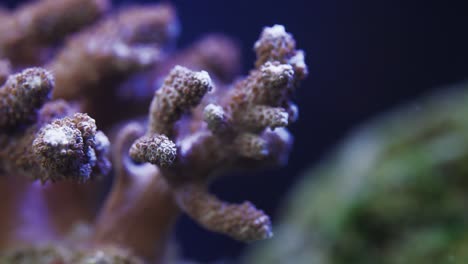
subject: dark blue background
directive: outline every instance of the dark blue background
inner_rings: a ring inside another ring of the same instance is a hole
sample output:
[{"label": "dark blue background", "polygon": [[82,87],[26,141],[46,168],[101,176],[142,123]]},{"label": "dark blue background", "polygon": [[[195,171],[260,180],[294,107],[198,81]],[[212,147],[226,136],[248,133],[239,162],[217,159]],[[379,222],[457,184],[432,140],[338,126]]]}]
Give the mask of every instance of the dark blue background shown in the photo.
[{"label": "dark blue background", "polygon": [[[244,73],[250,68],[254,60],[254,55],[251,49],[263,26],[279,23],[285,25],[288,31],[293,33],[300,48],[305,50],[311,75],[298,92],[297,101],[300,107],[300,121],[290,128],[297,139],[288,167],[254,176],[230,177],[215,183],[212,189],[222,197],[231,201],[250,200],[276,218],[279,204],[288,189],[304,169],[319,162],[321,158],[353,128],[379,113],[403,102],[412,100],[440,85],[458,82],[468,77],[468,3],[454,1],[336,0],[262,0],[258,1],[250,0],[199,0],[195,1],[173,0],[181,19],[182,31],[179,45],[186,45],[205,32],[223,32],[238,39],[242,45],[244,57]],[[231,258],[239,255],[244,245],[203,230],[184,217],[177,228],[177,236],[183,247],[183,252],[187,257],[204,261]],[[128,4],[151,1],[113,1]],[[10,6],[16,1],[9,1]]]}]

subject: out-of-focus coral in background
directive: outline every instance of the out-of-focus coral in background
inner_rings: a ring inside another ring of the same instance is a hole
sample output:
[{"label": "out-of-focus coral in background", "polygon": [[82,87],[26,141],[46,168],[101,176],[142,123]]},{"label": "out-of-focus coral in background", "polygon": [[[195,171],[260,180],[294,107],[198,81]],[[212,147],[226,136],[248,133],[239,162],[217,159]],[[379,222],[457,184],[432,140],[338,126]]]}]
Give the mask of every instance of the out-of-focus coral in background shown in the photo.
[{"label": "out-of-focus coral in background", "polygon": [[248,258],[248,263],[286,263],[292,259],[295,263],[466,263],[468,259],[468,217],[467,213],[468,187],[468,85],[464,83],[454,87],[442,87],[441,91],[419,100],[420,109],[409,104],[374,120],[356,130],[331,156],[315,168],[307,171],[303,178],[291,192],[276,239],[265,243],[253,250]]}]

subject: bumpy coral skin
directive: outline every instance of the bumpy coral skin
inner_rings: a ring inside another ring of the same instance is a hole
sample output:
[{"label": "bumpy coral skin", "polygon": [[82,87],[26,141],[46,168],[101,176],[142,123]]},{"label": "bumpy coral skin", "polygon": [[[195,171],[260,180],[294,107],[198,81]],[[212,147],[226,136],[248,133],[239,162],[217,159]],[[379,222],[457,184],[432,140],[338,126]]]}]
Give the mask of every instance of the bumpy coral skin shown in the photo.
[{"label": "bumpy coral skin", "polygon": [[260,134],[267,128],[273,129],[286,126],[297,119],[297,108],[291,101],[291,96],[295,89],[296,85],[294,68],[288,64],[281,64],[276,61],[274,62],[267,62],[258,69],[252,70],[247,78],[241,80],[236,83],[233,89],[227,92],[223,99],[226,115],[230,116],[230,123],[233,130],[239,130],[251,133]]},{"label": "bumpy coral skin", "polygon": [[267,62],[271,62],[276,61],[282,64],[290,64],[294,69],[297,78],[301,80],[305,78],[308,74],[307,66],[304,61],[304,52],[301,50],[296,50],[296,44],[292,35],[286,32],[284,26],[280,25],[276,25],[264,28],[259,40],[255,43],[254,48],[257,55],[257,60],[255,64],[256,68],[259,68]]},{"label": "bumpy coral skin", "polygon": [[285,106],[285,105],[289,99],[289,94],[293,87],[294,70],[289,64],[280,64],[277,62],[267,62],[257,70],[252,71],[246,79],[237,83],[232,96],[230,99],[231,103],[229,106],[234,115],[242,115],[245,107],[250,108],[259,105],[271,106],[272,107]]},{"label": "bumpy coral skin", "polygon": [[110,164],[105,157],[109,148],[109,142],[106,136],[101,132],[96,130],[95,121],[86,114],[77,113],[72,116],[56,120],[40,129],[33,143],[32,148],[37,161],[44,172],[40,177],[41,181],[56,181],[64,179],[72,179],[81,182],[87,181],[92,175],[104,175],[108,173],[110,168]]},{"label": "bumpy coral skin", "polygon": [[260,39],[254,44],[254,48],[257,56],[256,67],[259,67],[268,61],[278,61],[282,63],[287,63],[286,59],[294,56],[295,52],[295,48],[296,44],[294,39],[291,35],[286,32],[284,26],[280,25],[274,25],[273,27],[269,27],[265,28],[261,34]]},{"label": "bumpy coral skin", "polygon": [[8,13],[2,14],[0,26],[0,57],[10,59],[15,65],[19,63],[24,64],[43,62],[42,49],[62,39],[68,34],[73,32],[93,22],[103,13],[108,9],[109,5],[108,0],[64,0],[60,1],[52,0],[43,0],[27,4],[19,8],[10,14]]},{"label": "bumpy coral skin", "polygon": [[219,133],[223,131],[226,127],[228,122],[226,114],[222,107],[220,105],[212,104],[207,104],[203,110],[203,120],[207,123],[208,129],[209,129],[214,133]]},{"label": "bumpy coral skin", "polygon": [[163,86],[156,92],[150,107],[149,133],[157,133],[172,136],[174,123],[186,112],[199,104],[205,94],[211,90],[213,86],[210,78],[207,72],[203,71],[199,72],[195,72],[181,66],[176,66],[170,73],[164,82]]},{"label": "bumpy coral skin", "polygon": [[132,158],[137,162],[147,162],[163,167],[170,166],[174,161],[176,157],[176,148],[175,144],[164,135],[155,135],[153,136],[145,136],[138,139],[132,146],[129,153]]},{"label": "bumpy coral skin", "polygon": [[94,176],[107,174],[110,168],[110,164],[106,157],[108,152],[109,144],[106,137],[100,131],[96,131],[94,121],[87,116],[82,114],[75,114],[74,116],[57,119],[50,124],[43,124],[42,129],[40,124],[33,125],[21,133],[14,136],[5,134],[0,134],[0,145],[3,149],[0,152],[0,169],[5,172],[22,174],[30,177],[34,179],[39,179],[44,182],[49,180],[56,181],[65,179],[80,182],[85,181]]},{"label": "bumpy coral skin", "polygon": [[284,109],[279,107],[272,107],[260,105],[250,108],[247,112],[243,118],[245,126],[252,131],[262,131],[266,128],[274,129],[278,127],[286,127],[288,124],[289,116],[288,112]]},{"label": "bumpy coral skin", "polygon": [[18,125],[21,124],[29,123],[35,120],[37,109],[41,107],[49,97],[54,84],[54,78],[49,72],[41,68],[31,68],[23,71],[23,72],[10,76],[5,84],[0,89],[0,129],[4,129],[13,128]]},{"label": "bumpy coral skin", "polygon": [[243,133],[236,137],[235,142],[234,140],[235,148],[239,155],[243,157],[256,159],[260,160],[264,158],[268,155],[268,142],[259,136],[251,133]]},{"label": "bumpy coral skin", "polygon": [[273,236],[271,224],[269,217],[262,211],[257,209],[249,202],[245,202],[241,204],[229,204],[222,201],[207,192],[202,185],[185,185],[176,191],[176,200],[179,206],[191,217],[198,220],[200,224],[209,230],[220,233],[226,234],[240,241],[251,241],[269,238]]}]

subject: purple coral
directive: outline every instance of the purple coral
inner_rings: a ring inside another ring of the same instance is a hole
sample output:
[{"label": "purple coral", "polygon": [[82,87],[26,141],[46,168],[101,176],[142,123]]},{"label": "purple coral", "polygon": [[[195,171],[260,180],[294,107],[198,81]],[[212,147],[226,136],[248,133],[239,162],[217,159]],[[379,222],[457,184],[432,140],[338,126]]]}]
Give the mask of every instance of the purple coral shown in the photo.
[{"label": "purple coral", "polygon": [[6,129],[14,127],[20,124],[34,121],[36,117],[36,110],[41,107],[50,96],[50,94],[54,85],[54,79],[48,71],[40,68],[29,68],[20,73],[10,76],[2,87],[0,87],[0,128]]},{"label": "purple coral", "polygon": [[[4,86],[0,88],[0,108],[2,114],[0,118],[0,148],[0,169],[10,173],[19,173],[41,181],[67,179],[77,177],[79,181],[84,181],[94,174],[107,174],[110,166],[106,157],[109,146],[102,143],[107,139],[101,132],[97,132],[94,120],[85,114],[76,113],[72,116],[67,116],[73,111],[68,106],[58,102],[53,102],[46,104],[54,87],[54,78],[47,70],[40,68],[28,68],[20,73],[9,76]],[[39,110],[44,106],[44,111]]]},{"label": "purple coral", "polygon": [[[9,231],[2,230],[3,222],[21,222],[25,219],[12,208],[23,208],[22,199],[10,199],[0,204],[11,212],[13,221],[6,219],[0,221],[0,232],[5,238],[0,241],[0,249],[18,249],[22,256],[42,256],[41,237],[52,244],[54,257],[58,262],[83,261],[127,261],[133,263],[163,261],[171,228],[180,213],[184,213],[205,228],[241,241],[253,241],[271,237],[273,233],[270,219],[267,214],[248,201],[236,204],[221,200],[208,191],[210,183],[230,171],[284,165],[293,141],[286,127],[297,119],[297,106],[290,102],[298,84],[308,74],[303,52],[296,49],[294,38],[279,25],[264,29],[254,48],[257,54],[255,68],[245,77],[237,78],[239,62],[237,45],[228,38],[212,34],[177,54],[167,48],[178,34],[178,23],[174,8],[166,4],[127,8],[98,19],[111,5],[106,1],[84,1],[68,0],[52,9],[50,28],[57,29],[57,34],[30,26],[32,31],[21,36],[35,41],[23,47],[35,55],[18,58],[11,54],[6,43],[0,42],[0,50],[8,60],[2,61],[0,75],[5,82],[0,91],[0,160],[1,186],[15,182],[15,191],[4,191],[8,197],[28,197],[33,195],[43,214],[39,216],[48,227],[41,230],[33,227],[28,240],[18,235],[15,228]],[[97,216],[92,213],[101,185],[96,179],[111,172],[108,155],[112,156],[114,183]],[[43,10],[51,5],[51,1],[42,0],[11,13],[11,21],[18,19],[19,13],[28,11],[40,21]],[[85,220],[90,231],[75,241],[67,236],[75,231],[79,220]],[[10,75],[11,69],[20,69],[25,64],[43,63],[45,68],[29,68],[16,75]],[[122,97],[122,90],[132,95],[138,91],[140,98],[132,103]],[[23,180],[23,176],[42,181],[43,186]],[[71,10],[78,6],[86,10],[81,17]],[[59,49],[54,45],[72,32]],[[109,135],[110,141],[105,134],[97,129],[97,124]],[[90,27],[81,28],[96,20],[100,20]],[[68,241],[63,245],[57,246],[57,241]],[[146,119],[138,118],[149,111]],[[19,246],[26,245],[31,248],[24,249]],[[54,100],[49,102],[51,92]]]},{"label": "purple coral", "polygon": [[95,121],[86,114],[77,113],[72,116],[54,120],[53,122],[42,127],[38,132],[32,144],[33,151],[38,162],[44,171],[40,177],[43,182],[49,180],[54,181],[68,178],[73,179],[79,182],[84,182],[94,175],[106,175],[109,171],[110,165],[105,157],[109,148],[109,142],[106,136],[101,131],[97,131]]}]

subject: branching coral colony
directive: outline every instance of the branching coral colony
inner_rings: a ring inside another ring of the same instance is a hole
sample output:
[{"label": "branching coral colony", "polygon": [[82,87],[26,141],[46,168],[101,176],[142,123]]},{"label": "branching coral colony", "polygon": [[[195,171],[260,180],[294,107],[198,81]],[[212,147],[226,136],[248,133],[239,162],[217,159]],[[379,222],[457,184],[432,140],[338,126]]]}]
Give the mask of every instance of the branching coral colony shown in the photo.
[{"label": "branching coral colony", "polygon": [[[303,51],[296,50],[294,38],[280,25],[265,28],[254,47],[257,57],[254,69],[244,78],[238,78],[239,52],[235,42],[221,35],[206,36],[193,45],[177,53],[171,48],[178,34],[178,25],[174,8],[167,4],[131,7],[112,12],[107,0],[44,0],[31,3],[12,11],[0,10],[0,81],[4,84],[0,89],[0,187],[2,216],[0,220],[0,263],[159,263],[168,261],[167,246],[172,226],[181,211],[205,228],[242,241],[252,241],[272,237],[270,217],[250,203],[233,204],[220,200],[206,190],[210,182],[229,171],[281,165],[286,162],[292,139],[285,127],[296,120],[298,109],[291,101],[295,89],[307,73]],[[113,186],[101,205],[102,178],[107,175],[113,176]],[[150,107],[147,122],[140,118]],[[110,139],[96,127],[96,123],[108,134]]]}]

